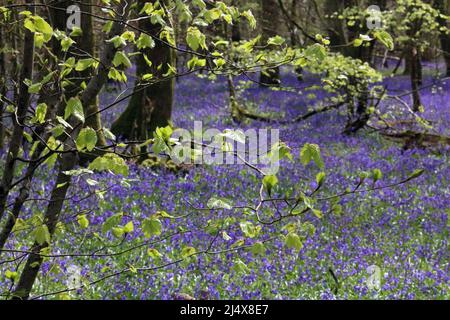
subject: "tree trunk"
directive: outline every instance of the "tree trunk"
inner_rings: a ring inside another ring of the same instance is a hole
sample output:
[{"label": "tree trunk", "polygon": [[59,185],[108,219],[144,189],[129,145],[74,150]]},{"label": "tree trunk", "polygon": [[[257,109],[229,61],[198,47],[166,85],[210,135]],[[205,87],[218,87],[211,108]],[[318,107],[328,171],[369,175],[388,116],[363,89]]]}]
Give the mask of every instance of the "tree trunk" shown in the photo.
[{"label": "tree trunk", "polygon": [[338,47],[338,51],[340,51],[342,47],[346,44],[345,26],[343,24],[341,20],[336,17],[331,17],[332,14],[338,13],[343,9],[343,5],[342,1],[330,0],[326,0],[324,6],[327,24],[328,33],[330,41],[330,47]]},{"label": "tree trunk", "polygon": [[[71,134],[71,139],[67,139],[64,148],[66,152],[62,154],[58,161],[59,172],[44,218],[44,222],[48,229],[52,237],[60,217],[61,212],[69,186],[71,181],[71,177],[64,174],[65,171],[72,170],[78,162],[78,154],[76,151],[75,141],[81,129],[81,124],[75,117],[71,117],[69,121],[74,128]],[[39,254],[41,250],[48,247],[49,243],[40,244],[35,242],[30,251],[32,252],[29,256],[13,294],[13,299],[28,299],[30,293],[43,261],[43,257]],[[117,50],[112,43],[107,43],[101,57],[97,72],[91,79],[87,85],[80,98],[82,105],[90,105],[94,102],[108,78],[108,72],[112,64],[113,59]],[[126,22],[130,8],[129,2],[121,1],[118,5],[117,12],[123,12],[123,16],[119,18]],[[109,36],[111,37],[122,34],[124,30],[124,24],[118,21],[114,22]]]},{"label": "tree trunk", "polygon": [[[1,99],[6,95],[7,86],[6,85],[7,78],[6,67],[5,54],[3,49],[0,52],[0,149],[3,149],[4,144],[5,132],[4,118],[3,117],[4,113],[4,109],[6,105]],[[3,27],[0,24],[0,43],[4,44],[5,38],[3,35],[4,33]]]},{"label": "tree trunk", "polygon": [[[277,0],[262,0],[262,37],[263,45],[265,45],[267,40],[272,37],[276,36],[278,34],[277,29],[281,26],[282,20],[280,16],[280,9]],[[262,70],[260,77],[260,82],[261,86],[280,86],[280,71],[279,67]]]},{"label": "tree trunk", "polygon": [[422,105],[420,93],[420,87],[422,84],[422,70],[421,57],[419,51],[415,48],[412,49],[412,53],[411,78],[411,86],[413,98],[413,111],[418,112]]},{"label": "tree trunk", "polygon": [[[0,221],[3,216],[6,203],[9,194],[12,181],[14,174],[17,157],[23,142],[24,123],[30,100],[30,95],[28,92],[28,86],[24,83],[25,79],[32,79],[33,72],[34,52],[34,34],[27,29],[25,33],[23,51],[24,52],[22,66],[19,85],[19,93],[16,114],[13,118],[13,124],[14,128],[11,138],[3,172],[2,180],[0,186]],[[33,13],[35,12],[35,6],[27,6],[28,10]],[[25,3],[30,4],[34,2],[31,0],[27,0]]]},{"label": "tree trunk", "polygon": [[[240,25],[239,21],[234,21],[232,27],[232,41],[237,42],[241,41],[241,34]],[[232,2],[232,6],[237,7],[238,3],[238,1],[237,0],[233,0]]]},{"label": "tree trunk", "polygon": [[[172,48],[155,39],[155,48],[144,48],[141,55],[137,56],[136,63],[136,81],[134,91],[127,108],[116,121],[112,124],[112,132],[118,136],[129,139],[146,140],[150,138],[157,127],[164,127],[169,125],[171,117],[174,93],[174,78],[159,81],[168,70],[168,64],[174,65],[174,53]],[[162,28],[158,25],[153,25],[149,19],[141,19],[139,22],[139,28],[146,31],[153,36],[159,38],[159,34]],[[143,83],[141,79],[144,74],[152,74],[156,83],[152,84]],[[145,54],[152,63],[149,67],[142,54]],[[141,6],[145,2],[141,0]]]},{"label": "tree trunk", "polygon": [[[68,56],[73,56],[77,59],[83,59],[90,58],[95,56],[95,45],[92,12],[92,0],[86,0],[75,4],[80,7],[81,13],[80,27],[82,30],[82,36],[75,37],[76,43],[69,50]],[[103,131],[101,119],[101,115],[97,113],[99,109],[98,104],[98,98],[91,105],[83,105],[85,117],[94,113],[96,116],[88,117],[84,125],[93,129],[97,132],[97,146],[106,146],[106,140]],[[51,1],[52,5],[49,9],[53,26],[62,31],[66,30],[68,16],[65,10],[74,2],[69,0],[59,0],[57,1]],[[92,69],[89,68],[81,72],[73,71],[71,78],[72,85],[69,85],[66,89],[66,97],[74,97],[82,90],[81,85],[84,80],[87,83],[92,76]],[[59,41],[55,39],[53,45],[55,51],[61,53]]]}]

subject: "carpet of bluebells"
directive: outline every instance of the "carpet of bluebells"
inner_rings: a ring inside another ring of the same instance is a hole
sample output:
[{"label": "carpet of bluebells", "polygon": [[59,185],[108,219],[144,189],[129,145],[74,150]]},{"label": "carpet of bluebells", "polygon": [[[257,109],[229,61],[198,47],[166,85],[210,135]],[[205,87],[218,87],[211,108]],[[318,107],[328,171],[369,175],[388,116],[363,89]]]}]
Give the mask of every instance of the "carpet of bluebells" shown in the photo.
[{"label": "carpet of bluebells", "polygon": [[[121,299],[171,299],[182,293],[198,298],[215,299],[450,299],[449,247],[450,183],[449,148],[442,146],[429,149],[404,148],[402,143],[386,139],[375,130],[366,129],[353,136],[342,135],[346,117],[338,111],[320,114],[305,121],[292,124],[284,124],[243,121],[239,126],[231,122],[226,82],[219,79],[214,81],[195,76],[181,79],[177,83],[173,123],[178,127],[193,129],[193,121],[202,120],[204,128],[275,128],[281,130],[281,140],[291,147],[297,160],[300,148],[306,143],[317,143],[321,148],[326,167],[326,183],[319,195],[325,197],[355,186],[361,171],[381,170],[383,178],[375,184],[381,186],[403,179],[416,169],[423,168],[426,172],[413,182],[396,187],[344,197],[319,203],[324,214],[322,219],[310,214],[297,218],[309,223],[310,231],[303,241],[303,248],[299,251],[286,248],[282,238],[266,241],[264,252],[256,254],[250,250],[226,251],[243,237],[241,229],[230,227],[226,235],[214,242],[213,250],[221,253],[201,255],[179,264],[157,269],[152,268],[172,261],[184,246],[205,249],[214,237],[202,228],[211,219],[231,217],[248,220],[249,211],[212,212],[197,210],[193,207],[204,207],[212,196],[230,198],[238,205],[257,204],[260,180],[256,173],[244,166],[191,166],[178,171],[167,168],[150,168],[130,163],[130,174],[125,181],[120,177],[105,173],[89,177],[99,183],[96,187],[77,177],[64,212],[65,230],[52,246],[52,254],[87,253],[109,246],[108,252],[120,252],[141,243],[139,221],[162,210],[174,216],[190,215],[186,218],[163,220],[163,241],[150,244],[117,256],[75,257],[56,257],[47,260],[35,288],[34,296],[65,289],[74,269],[81,268],[81,283],[102,280],[77,291],[51,296],[45,298]],[[283,85],[297,88],[291,91],[265,89],[253,84],[240,95],[240,102],[247,108],[277,115],[289,119],[304,113],[324,94],[319,90],[309,91],[302,89],[318,80],[306,75],[303,82],[298,82],[294,74],[284,72]],[[433,129],[443,135],[450,136],[450,81],[441,82],[428,75],[424,85],[431,85],[423,91],[424,117],[432,122]],[[314,166],[303,167],[299,161],[283,161],[279,174],[279,186],[276,192],[282,194],[298,187],[308,190],[314,189],[314,178],[318,171]],[[136,231],[123,241],[101,232],[102,223],[118,212],[124,212],[123,224],[133,219]],[[33,192],[33,198],[47,197],[53,185],[53,173],[41,168]],[[410,90],[407,76],[386,79],[391,94],[396,94]],[[381,270],[381,285],[379,289],[368,287],[369,266],[378,266]],[[259,240],[268,240],[272,234],[283,233],[283,224],[264,227]],[[30,242],[14,236],[6,248],[27,250]],[[26,208],[25,215],[39,214],[45,210],[45,202],[37,201]],[[0,287],[3,291],[11,285],[3,276],[5,269],[14,269],[14,263],[0,266]],[[91,222],[88,229],[80,230],[75,217],[84,211]],[[104,121],[109,124],[126,105],[121,104],[104,115]],[[117,98],[118,92],[105,92],[100,102],[105,105]],[[147,271],[126,272],[100,279],[130,266],[138,268],[149,267]],[[392,101],[387,101],[379,107],[389,112],[395,109]],[[157,249],[161,257],[148,256],[148,248]],[[88,197],[94,190],[108,188],[107,192]],[[244,243],[250,245],[255,239],[245,239]],[[178,233],[181,226],[186,232]]]}]

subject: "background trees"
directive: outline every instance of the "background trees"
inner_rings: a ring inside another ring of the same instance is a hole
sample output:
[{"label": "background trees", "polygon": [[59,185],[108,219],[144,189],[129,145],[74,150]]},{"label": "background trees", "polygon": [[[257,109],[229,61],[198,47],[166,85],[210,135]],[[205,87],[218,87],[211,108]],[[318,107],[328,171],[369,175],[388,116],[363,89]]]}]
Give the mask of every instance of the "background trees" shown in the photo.
[{"label": "background trees", "polygon": [[[21,236],[25,264],[18,267],[7,297],[25,299],[29,297],[44,262],[49,258],[59,235],[73,220],[67,222],[64,210],[70,189],[83,177],[98,171],[124,176],[122,183],[127,184],[128,164],[132,161],[142,165],[165,160],[182,141],[171,138],[177,126],[171,123],[172,109],[184,107],[174,104],[175,80],[191,74],[200,74],[212,81],[227,80],[232,120],[271,123],[297,123],[320,113],[346,107],[347,124],[343,132],[353,134],[368,126],[371,119],[387,122],[378,105],[389,98],[402,101],[423,126],[419,111],[423,109],[420,93],[422,83],[421,58],[428,47],[441,43],[444,56],[448,57],[447,7],[443,1],[432,3],[416,0],[378,1],[380,24],[372,29],[366,22],[374,15],[368,8],[369,3],[356,1],[315,1],[307,2],[280,0],[250,1],[244,4],[238,1],[91,1],[80,2],[80,25],[68,30],[67,25],[69,1],[51,1],[40,4],[27,0],[22,2],[2,1],[0,7],[0,77],[0,140],[4,156],[0,190],[0,255],[4,256],[6,245],[17,228],[33,230]],[[272,198],[272,191],[281,186],[276,176],[244,162],[255,174],[255,188],[260,190],[257,207],[247,206],[253,221],[217,218],[208,223],[206,233],[222,238],[228,240],[227,228],[238,227],[247,239],[253,239],[263,231],[261,226],[282,224],[287,219],[308,213],[320,219],[323,215],[319,202],[406,183],[422,175],[421,169],[381,187],[375,185],[383,177],[379,169],[361,173],[358,185],[342,193],[334,192],[327,198],[317,198],[317,192],[324,186],[325,170],[319,146],[306,142],[301,149],[299,162],[306,166],[313,162],[320,172],[315,173],[316,188],[312,191],[292,188],[283,199],[285,212],[278,208],[280,198]],[[285,119],[282,112],[265,114],[247,102],[239,103],[240,95],[254,83],[262,84],[264,89],[305,93],[320,89],[321,96],[299,116]],[[138,240],[147,243],[149,238],[160,235],[164,219],[178,219],[165,212],[159,211],[151,217],[128,217],[118,213],[101,222],[104,239],[98,233],[84,235],[101,238],[107,257],[112,239],[126,240],[135,230],[139,232]],[[382,79],[378,58],[387,59],[389,54],[398,61],[407,60],[411,77],[411,89],[406,95],[412,97],[412,108],[398,96],[389,95],[380,84]],[[54,170],[43,213],[23,219],[36,179],[37,171]],[[300,250],[311,226],[286,224],[276,230],[288,248]],[[318,79],[320,84],[283,88],[281,77],[283,71],[292,69]],[[110,104],[99,106],[98,97],[109,81],[125,87]],[[244,208],[220,197],[212,197],[201,211],[240,210]],[[127,108],[119,114],[110,131],[102,122],[102,117],[124,100],[129,102]],[[199,250],[184,244],[174,263],[179,263],[201,254],[211,254],[210,248]],[[293,160],[290,147],[279,142],[264,156]],[[89,220],[85,213],[77,212],[75,226],[88,230]],[[260,216],[264,204],[275,205],[277,215]],[[221,136],[236,142],[243,140],[241,135],[225,131]],[[257,241],[251,249],[260,252],[262,243]],[[97,190],[92,193],[100,198],[107,190]],[[189,148],[188,157],[195,157],[195,148]],[[87,179],[88,186],[97,186],[99,182]],[[362,189],[367,179],[372,180],[372,186]],[[236,245],[238,249],[246,249],[245,241]],[[304,12],[315,16],[310,20],[304,17]],[[123,272],[136,272],[130,265]],[[235,155],[226,145],[219,147]],[[149,255],[155,258],[159,255],[151,250]],[[183,141],[191,147],[196,141]],[[337,204],[331,201],[327,205],[336,208]],[[136,77],[129,88],[130,77]]]}]

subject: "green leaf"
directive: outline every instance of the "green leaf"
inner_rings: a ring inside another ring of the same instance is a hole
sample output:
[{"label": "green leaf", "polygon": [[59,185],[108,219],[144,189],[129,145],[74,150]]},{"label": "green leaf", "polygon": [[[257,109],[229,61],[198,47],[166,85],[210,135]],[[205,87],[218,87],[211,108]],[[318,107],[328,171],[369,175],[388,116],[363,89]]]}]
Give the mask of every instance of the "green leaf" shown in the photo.
[{"label": "green leaf", "polygon": [[359,38],[355,39],[353,43],[354,47],[359,47],[363,44],[363,40]]},{"label": "green leaf", "polygon": [[128,222],[123,228],[123,231],[126,233],[132,233],[134,230],[134,226],[132,221]]},{"label": "green leaf", "polygon": [[252,223],[248,221],[244,222],[242,222],[240,223],[240,227],[244,235],[248,238],[255,238],[258,234],[261,228],[256,226]]},{"label": "green leaf", "polygon": [[392,51],[395,48],[394,41],[391,35],[387,32],[383,30],[379,31],[376,31],[374,35],[374,37],[378,40],[387,48]]},{"label": "green leaf", "polygon": [[250,270],[248,267],[241,259],[237,258],[234,262],[233,268],[235,272],[239,273],[240,274],[245,274],[249,272]]},{"label": "green leaf", "polygon": [[42,87],[42,83],[34,83],[36,84],[31,84],[28,88],[28,93],[33,94],[39,93]]},{"label": "green leaf", "polygon": [[313,160],[317,166],[321,169],[324,169],[324,163],[321,157],[321,154],[319,146],[315,144],[312,144],[306,143],[301,150],[300,154],[300,158],[303,165],[306,166]]},{"label": "green leaf", "polygon": [[267,191],[270,197],[271,196],[273,188],[278,184],[278,178],[274,175],[268,175],[263,178],[263,182],[262,182],[264,187]]},{"label": "green leaf", "polygon": [[316,183],[319,185],[317,186],[322,186],[325,180],[326,175],[325,172],[319,172],[316,176]]},{"label": "green leaf", "polygon": [[246,18],[251,28],[251,29],[255,29],[256,27],[257,22],[253,14],[250,10],[249,10],[242,12],[241,15],[242,16]]},{"label": "green leaf", "polygon": [[83,107],[79,98],[75,97],[72,97],[67,103],[65,110],[64,120],[65,118],[65,120],[69,118],[71,116],[73,116],[83,122],[85,121]]},{"label": "green leaf", "polygon": [[113,61],[113,65],[116,67],[122,65],[126,68],[128,68],[132,66],[131,62],[125,52],[121,51],[117,51],[115,55]]},{"label": "green leaf", "polygon": [[7,270],[5,273],[5,275],[6,279],[11,280],[13,282],[15,282],[18,278],[18,272]]},{"label": "green leaf", "polygon": [[372,175],[374,182],[381,180],[383,176],[382,171],[379,169],[374,169],[372,173],[374,175]]},{"label": "green leaf", "polygon": [[285,243],[288,248],[295,249],[299,251],[304,247],[300,238],[296,233],[292,232],[290,232],[286,237]]},{"label": "green leaf", "polygon": [[61,41],[61,47],[62,51],[67,52],[70,47],[76,42],[69,37],[64,37]]},{"label": "green leaf", "polygon": [[97,135],[96,131],[89,127],[85,128],[83,128],[79,134],[76,141],[77,148],[80,152],[86,149],[91,152],[95,147],[97,143]]},{"label": "green leaf", "polygon": [[114,47],[117,48],[126,46],[126,41],[123,37],[119,36],[114,36],[114,37],[106,41],[107,42],[109,42],[113,43]]},{"label": "green leaf", "polygon": [[204,1],[202,0],[192,0],[192,4],[197,7],[201,10],[202,10],[206,8],[206,5]]},{"label": "green leaf", "polygon": [[255,255],[264,255],[266,251],[266,249],[263,243],[261,242],[255,242],[251,248],[251,252]]},{"label": "green leaf", "polygon": [[86,215],[81,215],[77,216],[77,221],[80,226],[84,229],[88,228],[89,224],[89,220],[87,219]]},{"label": "green leaf", "polygon": [[304,53],[307,58],[312,59],[316,59],[320,62],[324,60],[326,58],[327,54],[326,48],[323,45],[319,44],[315,44],[308,47],[307,48]]},{"label": "green leaf", "polygon": [[122,238],[124,234],[124,231],[122,227],[113,227],[112,230],[112,234],[117,238]]},{"label": "green leaf", "polygon": [[222,198],[213,197],[209,199],[207,203],[207,207],[210,209],[220,209],[231,210],[233,206],[232,201],[224,198]]},{"label": "green leaf", "polygon": [[47,111],[47,106],[45,103],[41,103],[37,105],[34,118],[33,119],[35,122],[41,124],[45,122],[45,119]]},{"label": "green leaf", "polygon": [[205,67],[206,65],[206,59],[200,59],[196,56],[195,56],[187,62],[187,67],[191,70],[195,68],[196,67]]},{"label": "green leaf", "polygon": [[118,213],[120,214],[116,214],[108,218],[103,224],[102,228],[102,232],[105,233],[109,231],[114,227],[116,226],[121,222],[123,215],[122,213]]},{"label": "green leaf", "polygon": [[138,49],[150,48],[151,49],[155,47],[155,42],[152,37],[144,33],[142,33],[136,42],[136,45]]},{"label": "green leaf", "polygon": [[148,218],[143,221],[142,226],[142,230],[147,238],[149,238],[152,236],[157,236],[161,234],[162,232],[162,224],[160,220],[156,218],[152,217],[153,218]]},{"label": "green leaf", "polygon": [[113,153],[108,153],[103,156],[97,158],[87,167],[91,170],[104,171],[108,170],[116,174],[120,174],[124,176],[127,176],[129,172],[129,169],[127,164],[123,158]]},{"label": "green leaf", "polygon": [[153,259],[157,260],[161,258],[162,256],[162,254],[157,250],[153,248],[149,248],[147,251],[148,256],[152,258]]},{"label": "green leaf", "polygon": [[189,27],[187,31],[186,39],[187,43],[192,50],[197,51],[199,47],[206,49],[206,36],[196,27]]},{"label": "green leaf", "polygon": [[280,36],[277,35],[277,36],[269,38],[267,42],[268,45],[271,45],[280,46],[285,43],[285,39]]},{"label": "green leaf", "polygon": [[92,66],[93,66],[96,61],[95,59],[91,58],[85,58],[87,59],[82,59],[78,60],[78,61],[75,67],[75,70],[80,72],[85,70]]},{"label": "green leaf", "polygon": [[191,247],[184,247],[181,252],[181,256],[184,258],[188,258],[196,254],[196,252],[197,252],[195,248]]},{"label": "green leaf", "polygon": [[222,14],[222,11],[218,8],[213,8],[213,9],[205,11],[204,16],[207,22],[210,23],[211,23],[216,20],[220,18]]},{"label": "green leaf", "polygon": [[40,32],[45,35],[44,36],[45,42],[48,42],[51,38],[53,34],[53,30],[51,26],[41,17],[37,16],[33,16],[35,30],[38,32]]},{"label": "green leaf", "polygon": [[71,37],[78,37],[82,35],[83,33],[82,29],[76,26],[74,26],[70,34]]},{"label": "green leaf", "polygon": [[50,234],[47,225],[39,225],[34,231],[34,238],[36,242],[40,245],[46,244],[44,243],[50,244]]},{"label": "green leaf", "polygon": [[321,210],[316,209],[312,209],[312,211],[317,218],[321,219],[323,218],[323,214]]}]

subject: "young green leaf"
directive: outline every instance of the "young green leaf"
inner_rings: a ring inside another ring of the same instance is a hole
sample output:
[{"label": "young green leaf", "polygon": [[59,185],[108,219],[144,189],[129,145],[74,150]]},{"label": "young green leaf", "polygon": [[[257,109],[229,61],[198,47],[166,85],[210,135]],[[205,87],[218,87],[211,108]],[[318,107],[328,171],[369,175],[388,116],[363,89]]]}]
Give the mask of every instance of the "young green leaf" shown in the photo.
[{"label": "young green leaf", "polygon": [[95,148],[97,141],[97,135],[96,131],[91,128],[87,127],[82,129],[79,134],[76,141],[77,149],[80,151],[86,150],[91,151]]},{"label": "young green leaf", "polygon": [[321,157],[321,154],[319,146],[315,144],[312,144],[306,143],[301,150],[300,154],[300,158],[303,165],[306,166],[313,160],[317,166],[321,169],[324,169],[324,163]]},{"label": "young green leaf", "polygon": [[147,238],[149,238],[152,236],[157,236],[161,234],[162,232],[162,224],[160,220],[153,217],[152,218],[148,218],[143,221],[142,226],[142,230]]}]

